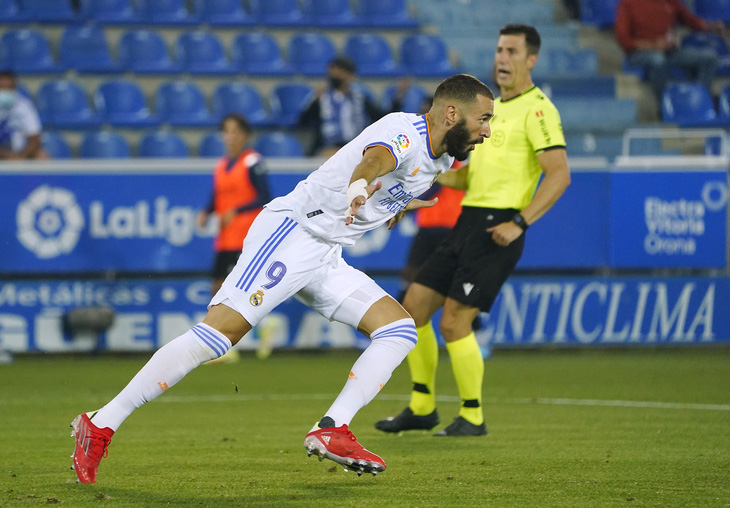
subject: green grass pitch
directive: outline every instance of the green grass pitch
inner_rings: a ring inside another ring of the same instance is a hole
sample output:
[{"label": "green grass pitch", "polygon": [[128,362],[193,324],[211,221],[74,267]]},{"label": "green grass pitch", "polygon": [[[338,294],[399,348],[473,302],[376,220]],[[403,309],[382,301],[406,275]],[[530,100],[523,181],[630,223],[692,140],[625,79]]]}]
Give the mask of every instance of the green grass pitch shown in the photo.
[{"label": "green grass pitch", "polygon": [[[429,431],[387,435],[374,430],[373,422],[404,408],[409,387],[407,367],[402,364],[379,396],[356,416],[351,428],[362,444],[385,459],[389,469],[376,477],[345,472],[336,463],[308,458],[302,444],[304,435],[335,399],[358,353],[354,351],[278,352],[264,362],[247,355],[238,364],[201,366],[163,396],[136,411],[116,433],[95,485],[78,484],[70,467],[73,444],[68,424],[77,413],[98,408],[116,394],[145,362],[147,357],[22,357],[8,365],[0,365],[0,506],[60,505],[79,507],[171,506],[354,507],[636,507],[730,507],[730,348],[664,350],[542,351],[496,351],[486,363],[484,393],[489,436],[473,438],[434,438]],[[458,411],[457,392],[446,355],[439,365],[439,408],[443,424],[448,424]]]}]

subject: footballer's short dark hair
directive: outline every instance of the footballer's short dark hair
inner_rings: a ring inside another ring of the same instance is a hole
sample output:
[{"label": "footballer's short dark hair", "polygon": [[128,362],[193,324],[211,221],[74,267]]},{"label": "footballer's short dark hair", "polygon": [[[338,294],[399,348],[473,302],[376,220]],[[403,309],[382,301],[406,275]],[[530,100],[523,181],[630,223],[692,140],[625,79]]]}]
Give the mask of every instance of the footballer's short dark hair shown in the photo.
[{"label": "footballer's short dark hair", "polygon": [[434,94],[433,100],[446,99],[455,99],[465,103],[475,101],[478,94],[493,100],[494,95],[491,89],[481,81],[475,77],[467,74],[457,74],[443,80],[438,86]]},{"label": "footballer's short dark hair", "polygon": [[499,32],[500,35],[524,35],[528,54],[538,54],[541,46],[541,39],[539,33],[533,26],[521,24],[508,24],[501,28]]}]

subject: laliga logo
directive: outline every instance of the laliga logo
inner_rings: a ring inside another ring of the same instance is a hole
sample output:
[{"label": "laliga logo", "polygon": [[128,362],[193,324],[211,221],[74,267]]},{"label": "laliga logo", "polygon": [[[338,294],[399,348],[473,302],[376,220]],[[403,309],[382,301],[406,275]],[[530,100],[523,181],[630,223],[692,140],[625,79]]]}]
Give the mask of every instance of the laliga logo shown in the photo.
[{"label": "laliga logo", "polygon": [[45,185],[34,190],[18,207],[16,215],[17,237],[22,245],[42,259],[47,259],[71,252],[77,244],[80,233],[84,226],[84,217],[72,193],[66,189],[52,187]]}]

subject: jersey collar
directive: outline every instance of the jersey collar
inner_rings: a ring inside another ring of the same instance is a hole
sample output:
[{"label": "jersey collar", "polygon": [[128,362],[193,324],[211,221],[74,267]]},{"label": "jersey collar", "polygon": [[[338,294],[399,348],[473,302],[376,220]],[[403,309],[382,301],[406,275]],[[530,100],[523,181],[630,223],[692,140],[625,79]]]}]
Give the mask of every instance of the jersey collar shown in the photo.
[{"label": "jersey collar", "polygon": [[537,87],[534,83],[532,86],[520,94],[516,96],[509,99],[505,100],[500,97],[500,102],[504,103],[512,101],[521,97],[531,92],[537,88]]},{"label": "jersey collar", "polygon": [[439,159],[434,153],[432,147],[432,138],[430,133],[430,129],[428,121],[428,114],[424,114],[422,117],[426,125],[426,144],[429,156],[433,160]]}]

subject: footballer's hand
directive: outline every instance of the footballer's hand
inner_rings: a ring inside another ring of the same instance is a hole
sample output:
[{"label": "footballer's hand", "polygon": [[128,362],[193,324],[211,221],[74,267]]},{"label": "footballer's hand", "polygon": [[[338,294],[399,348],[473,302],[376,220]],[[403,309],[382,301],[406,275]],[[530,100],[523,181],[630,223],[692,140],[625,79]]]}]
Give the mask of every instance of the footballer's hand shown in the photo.
[{"label": "footballer's hand", "polygon": [[404,209],[389,220],[388,225],[388,230],[392,230],[395,226],[405,215],[407,211],[422,208],[431,207],[438,203],[438,199],[437,197],[431,200],[426,200],[414,199],[409,202]]},{"label": "footballer's hand", "polygon": [[506,246],[510,244],[520,236],[524,231],[515,223],[511,221],[508,221],[489,228],[485,231],[492,234],[492,238],[494,242],[501,246]]},{"label": "footballer's hand", "polygon": [[[354,217],[357,213],[360,207],[365,204],[366,198],[362,196],[356,196],[352,201],[345,214],[345,224],[350,225],[354,221]],[[382,187],[382,181],[378,181],[373,185],[369,185],[365,186],[365,190],[368,195],[368,199],[377,191]]]}]

